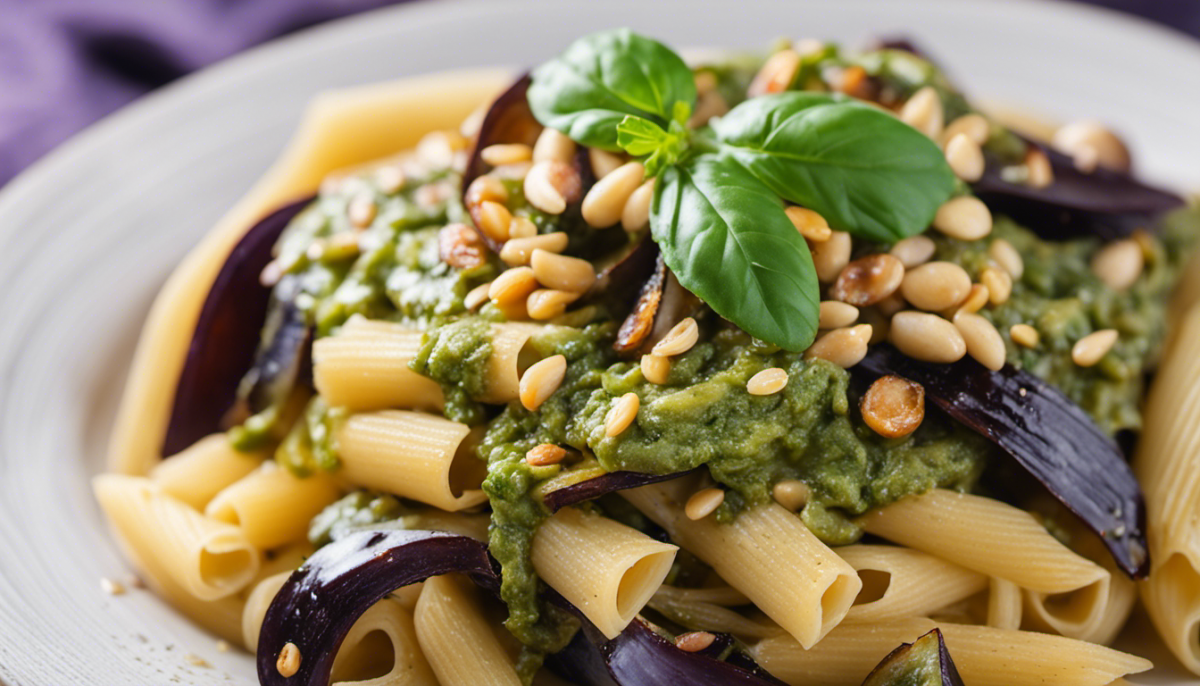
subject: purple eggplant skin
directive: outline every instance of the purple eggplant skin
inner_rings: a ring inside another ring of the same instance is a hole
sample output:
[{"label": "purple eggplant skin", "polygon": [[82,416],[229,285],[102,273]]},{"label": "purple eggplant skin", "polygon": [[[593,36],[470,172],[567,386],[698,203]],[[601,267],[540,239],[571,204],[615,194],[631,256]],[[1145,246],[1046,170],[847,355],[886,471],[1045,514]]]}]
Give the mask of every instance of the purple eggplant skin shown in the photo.
[{"label": "purple eggplant skin", "polygon": [[1119,567],[1134,580],[1146,577],[1150,562],[1145,532],[1145,506],[1141,488],[1117,444],[1102,432],[1085,412],[1054,387],[1034,375],[1007,365],[994,373],[969,357],[952,364],[924,363],[904,355],[889,345],[872,346],[864,360],[850,370],[856,386],[864,387],[885,374],[895,374],[923,385],[927,398],[950,417],[990,440],[1046,487],[1049,492],[1099,536]]},{"label": "purple eggplant skin", "polygon": [[[499,577],[484,543],[467,537],[444,532],[390,530],[355,532],[325,546],[311,556],[287,581],[273,600],[264,618],[257,651],[257,668],[261,686],[326,686],[330,683],[332,666],[339,647],[356,620],[374,604],[398,588],[425,580],[430,577],[455,572],[466,573],[476,584],[496,594],[499,589]],[[299,648],[301,659],[299,671],[291,677],[282,677],[276,666],[280,652],[288,642]]]},{"label": "purple eggplant skin", "polygon": [[938,662],[941,686],[965,686],[945,644],[943,634],[936,628],[916,639],[913,643],[904,643],[886,656],[872,671],[863,682],[863,686],[890,686],[891,682],[889,678],[892,667],[903,667],[902,662],[909,660],[914,649],[930,649],[928,643],[936,640]]},{"label": "purple eggplant skin", "polygon": [[314,198],[308,197],[286,205],[268,214],[249,229],[233,249],[216,277],[203,305],[177,386],[163,446],[163,455],[173,455],[207,435],[220,430],[222,419],[234,404],[241,379],[254,362],[259,343],[260,332],[266,319],[271,290],[260,283],[260,274],[272,257],[272,249],[285,228]]},{"label": "purple eggplant skin", "polygon": [[609,472],[588,480],[582,481],[548,493],[543,498],[543,503],[552,514],[564,507],[596,499],[606,494],[678,478],[696,470],[661,475],[657,475],[626,471]]}]

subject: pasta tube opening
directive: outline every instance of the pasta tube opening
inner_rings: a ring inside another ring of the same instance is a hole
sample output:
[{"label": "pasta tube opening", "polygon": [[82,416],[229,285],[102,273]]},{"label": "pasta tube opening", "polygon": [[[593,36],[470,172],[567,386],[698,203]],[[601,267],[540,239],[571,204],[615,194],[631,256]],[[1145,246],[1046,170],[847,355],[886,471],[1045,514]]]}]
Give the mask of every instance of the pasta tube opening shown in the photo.
[{"label": "pasta tube opening", "polygon": [[368,682],[382,686],[437,686],[437,681],[418,644],[412,614],[395,600],[384,599],[374,605],[358,619],[347,635],[334,659],[331,680],[335,685]]}]

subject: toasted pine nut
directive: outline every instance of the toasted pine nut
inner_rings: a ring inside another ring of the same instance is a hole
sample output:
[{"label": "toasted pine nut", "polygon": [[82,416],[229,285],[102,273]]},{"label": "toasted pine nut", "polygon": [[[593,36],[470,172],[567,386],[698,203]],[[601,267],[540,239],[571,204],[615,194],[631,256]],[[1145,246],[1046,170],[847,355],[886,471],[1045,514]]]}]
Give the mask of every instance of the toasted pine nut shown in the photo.
[{"label": "toasted pine nut", "polygon": [[565,162],[553,161],[536,162],[530,169],[524,180],[524,191],[527,201],[536,208],[549,214],[561,214],[569,203],[578,199],[582,191],[582,181],[579,174],[573,166]]},{"label": "toasted pine nut", "polygon": [[464,298],[464,305],[468,311],[474,311],[488,301],[491,282],[477,286],[470,291]]},{"label": "toasted pine nut", "polygon": [[632,232],[640,230],[648,226],[650,210],[653,198],[655,179],[650,179],[637,188],[629,197],[622,211],[621,222],[624,230]]},{"label": "toasted pine nut", "polygon": [[904,354],[915,359],[936,363],[952,363],[962,358],[966,353],[966,344],[960,332],[952,323],[936,315],[912,310],[898,313],[892,318],[888,339]]},{"label": "toasted pine nut", "polygon": [[970,182],[978,181],[983,174],[985,163],[982,149],[965,134],[961,133],[955,136],[946,144],[945,155],[947,162],[958,178]]},{"label": "toasted pine nut", "polygon": [[640,406],[640,397],[635,393],[629,392],[620,397],[610,410],[606,418],[605,433],[607,437],[615,437],[624,432],[635,420]]},{"label": "toasted pine nut", "polygon": [[479,152],[483,161],[492,166],[498,166],[528,161],[532,159],[532,148],[526,144],[515,143],[511,144],[494,144],[486,147]]},{"label": "toasted pine nut", "polygon": [[818,213],[807,208],[796,206],[788,206],[785,211],[787,215],[799,233],[811,242],[818,243],[828,241],[832,233],[826,219]]},{"label": "toasted pine nut", "polygon": [[502,180],[523,181],[528,175],[534,164],[532,161],[525,161],[494,167],[488,174]]},{"label": "toasted pine nut", "polygon": [[403,170],[399,165],[393,164],[387,164],[377,169],[374,174],[374,180],[380,191],[386,194],[392,194],[397,192],[403,188],[406,182],[406,176]]},{"label": "toasted pine nut", "polygon": [[538,235],[538,231],[537,227],[528,217],[522,216],[514,216],[512,221],[509,226],[509,240],[516,239],[530,238]]},{"label": "toasted pine nut", "polygon": [[789,511],[796,512],[806,505],[811,494],[811,490],[804,482],[793,479],[777,482],[772,489],[773,499]]},{"label": "toasted pine nut", "polygon": [[514,266],[529,264],[533,250],[540,249],[555,253],[560,253],[567,248],[568,236],[563,232],[554,232],[523,238],[512,238],[505,243],[500,253],[501,259],[507,264]]},{"label": "toasted pine nut", "polygon": [[860,404],[860,409],[865,423],[879,435],[889,438],[899,438],[913,433],[922,424],[924,417],[924,388],[920,384],[895,375],[887,375],[876,380],[864,395]]},{"label": "toasted pine nut", "polygon": [[1132,286],[1141,275],[1144,268],[1144,255],[1141,245],[1133,238],[1114,241],[1103,247],[1094,254],[1091,261],[1091,268],[1097,277],[1113,290],[1123,291]]},{"label": "toasted pine nut", "polygon": [[[958,307],[956,311],[961,311],[971,313],[975,313],[982,309],[990,301],[990,293],[988,288],[981,284],[973,284],[966,298]],[[953,313],[949,316],[953,317]]]},{"label": "toasted pine nut", "polygon": [[1046,154],[1039,149],[1031,149],[1027,153],[1024,162],[1027,173],[1026,184],[1035,188],[1044,188],[1050,185],[1054,179],[1052,167]]},{"label": "toasted pine nut", "polygon": [[684,354],[697,344],[699,332],[697,323],[693,317],[686,317],[678,323],[660,340],[656,343],[652,350],[652,354],[657,356],[668,357]]},{"label": "toasted pine nut", "polygon": [[1076,342],[1072,349],[1072,359],[1079,367],[1090,367],[1096,364],[1110,351],[1117,341],[1119,336],[1118,332],[1113,329],[1103,329],[1088,335]]},{"label": "toasted pine nut", "polygon": [[850,236],[847,232],[833,231],[829,239],[823,242],[809,244],[815,269],[820,282],[827,283],[835,280],[850,261],[852,246],[852,241]]},{"label": "toasted pine nut", "polygon": [[1012,340],[1016,344],[1026,348],[1035,348],[1039,343],[1040,339],[1040,335],[1035,328],[1027,324],[1016,324],[1011,327],[1009,333]]},{"label": "toasted pine nut", "polygon": [[959,196],[948,201],[939,208],[933,221],[933,227],[948,236],[966,241],[978,240],[988,235],[992,228],[992,216],[986,205],[975,196]]},{"label": "toasted pine nut", "polygon": [[525,461],[532,466],[548,466],[560,463],[565,459],[567,452],[564,448],[553,444],[541,444],[529,450],[526,454]]},{"label": "toasted pine nut", "polygon": [[747,383],[747,390],[750,395],[761,396],[772,395],[781,391],[786,387],[789,379],[787,372],[781,368],[776,367],[763,370],[751,377]]},{"label": "toasted pine nut", "polygon": [[564,134],[550,127],[545,127],[539,136],[532,151],[532,158],[533,162],[552,161],[567,163],[572,161],[576,152],[576,145],[574,141]]},{"label": "toasted pine nut", "polygon": [[906,269],[912,269],[929,261],[936,252],[936,245],[933,240],[924,235],[916,235],[898,241],[891,249],[890,254],[899,259]]},{"label": "toasted pine nut", "polygon": [[288,642],[282,648],[276,662],[276,668],[279,674],[285,678],[289,678],[298,672],[301,664],[302,656],[297,646],[293,642]]},{"label": "toasted pine nut", "polygon": [[528,296],[526,304],[527,311],[530,318],[541,321],[552,319],[563,314],[567,306],[579,298],[580,294],[566,291],[547,289],[537,289]]},{"label": "toasted pine nut", "polygon": [[519,384],[519,395],[522,405],[530,411],[535,411],[552,395],[556,392],[564,379],[567,366],[566,358],[562,355],[556,355],[544,359],[530,366],[521,377]]},{"label": "toasted pine nut", "polygon": [[513,218],[507,207],[497,202],[491,201],[485,201],[481,203],[479,212],[480,218],[480,229],[491,239],[500,242],[508,240],[509,236],[509,229]]},{"label": "toasted pine nut", "polygon": [[378,209],[372,194],[364,192],[355,195],[349,202],[347,208],[347,215],[352,226],[360,229],[368,227],[374,220]]},{"label": "toasted pine nut", "polygon": [[995,372],[1003,367],[1006,360],[1006,351],[1002,337],[993,325],[986,319],[978,314],[963,312],[959,312],[954,318],[953,322],[965,342],[967,353],[985,367]]},{"label": "toasted pine nut", "polygon": [[903,122],[912,126],[927,136],[936,140],[942,131],[944,122],[944,112],[940,97],[935,89],[929,85],[922,88],[912,95],[902,108],[899,117]]},{"label": "toasted pine nut", "polygon": [[953,307],[961,303],[968,295],[971,289],[972,282],[966,271],[960,265],[950,262],[938,261],[924,264],[906,273],[900,291],[904,298],[916,308],[929,311],[938,311]]},{"label": "toasted pine nut", "polygon": [[549,288],[580,293],[588,290],[594,284],[596,277],[594,266],[587,260],[557,254],[538,248],[531,253],[530,264],[534,274],[539,282]]},{"label": "toasted pine nut", "polygon": [[825,330],[847,327],[855,323],[859,317],[859,309],[844,302],[829,300],[821,302],[819,306],[819,317],[818,328]]},{"label": "toasted pine nut", "polygon": [[476,178],[468,187],[464,203],[469,207],[477,206],[486,200],[503,204],[507,203],[509,196],[507,189],[500,179],[492,175],[483,175]]},{"label": "toasted pine nut", "polygon": [[1019,280],[1023,276],[1024,266],[1023,258],[1013,245],[1005,239],[997,238],[989,245],[988,255],[1015,280]]},{"label": "toasted pine nut", "polygon": [[685,652],[693,653],[703,651],[713,644],[716,638],[714,634],[704,631],[696,631],[681,634],[675,638],[675,643],[676,647]]},{"label": "toasted pine nut", "polygon": [[588,148],[589,161],[592,167],[593,173],[597,180],[602,179],[623,165],[626,160],[621,155],[596,148]]},{"label": "toasted pine nut", "polygon": [[844,368],[849,368],[859,363],[866,356],[868,344],[872,336],[873,329],[870,324],[861,324],[852,327],[836,329],[817,339],[804,353],[805,359],[819,358],[826,360]]},{"label": "toasted pine nut", "polygon": [[538,287],[538,282],[531,267],[521,266],[504,271],[490,284],[488,294],[490,299],[500,305],[522,302]]},{"label": "toasted pine nut", "polygon": [[424,136],[419,142],[416,149],[417,155],[421,162],[433,169],[446,169],[451,167],[454,162],[455,153],[463,149],[468,141],[458,132],[444,131],[434,131]]},{"label": "toasted pine nut", "polygon": [[962,134],[966,135],[972,142],[981,147],[986,144],[990,136],[990,124],[984,117],[978,114],[972,113],[959,117],[947,125],[942,135],[943,142],[947,143],[957,135]]},{"label": "toasted pine nut", "polygon": [[640,362],[640,368],[645,379],[651,383],[661,385],[666,383],[669,375],[670,367],[670,359],[665,357],[651,354],[642,355]]},{"label": "toasted pine nut", "polygon": [[799,68],[801,61],[801,55],[794,50],[786,49],[772,54],[764,63],[749,85],[747,92],[748,97],[755,97],[770,93],[777,93],[787,90],[794,78]]},{"label": "toasted pine nut", "polygon": [[832,298],[861,307],[877,303],[891,295],[899,288],[905,278],[905,268],[899,260],[889,254],[878,253],[864,257],[849,263],[839,275],[829,294]]},{"label": "toasted pine nut", "polygon": [[628,162],[605,176],[595,183],[584,198],[581,208],[583,217],[588,224],[597,228],[604,228],[614,225],[620,220],[627,201],[643,182],[645,174],[645,167],[640,162]]},{"label": "toasted pine nut", "polygon": [[1067,124],[1057,130],[1052,138],[1054,147],[1075,158],[1077,167],[1080,167],[1080,158],[1084,160],[1082,170],[1089,173],[1097,165],[1113,170],[1127,172],[1130,168],[1130,154],[1124,143],[1111,131],[1096,121],[1082,120]]},{"label": "toasted pine nut", "polygon": [[725,498],[724,490],[714,487],[699,490],[687,500],[684,508],[685,514],[690,520],[697,521],[706,517],[716,510],[723,502]]},{"label": "toasted pine nut", "polygon": [[262,286],[268,287],[272,287],[277,284],[283,275],[284,269],[279,260],[275,259],[266,264],[260,273],[259,281]]},{"label": "toasted pine nut", "polygon": [[1000,306],[1007,302],[1011,294],[1013,284],[1011,276],[1003,269],[989,266],[984,269],[981,275],[981,282],[988,290],[990,303],[995,306]]}]

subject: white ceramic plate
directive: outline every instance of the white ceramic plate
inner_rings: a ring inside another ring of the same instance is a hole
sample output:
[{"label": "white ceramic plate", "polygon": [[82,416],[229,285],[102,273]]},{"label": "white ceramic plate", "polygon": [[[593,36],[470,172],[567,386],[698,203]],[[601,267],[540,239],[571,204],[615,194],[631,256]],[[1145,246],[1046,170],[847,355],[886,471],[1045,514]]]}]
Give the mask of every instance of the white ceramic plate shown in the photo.
[{"label": "white ceramic plate", "polygon": [[[945,61],[972,93],[994,101],[1022,103],[1053,117],[1099,116],[1127,135],[1147,176],[1183,189],[1200,189],[1200,141],[1193,114],[1200,110],[1200,47],[1180,35],[1109,13],[1054,2],[840,1],[720,2],[570,0],[553,2],[439,2],[396,7],[310,30],[240,56],[158,92],[77,136],[0,192],[0,476],[0,681],[13,686],[59,684],[255,684],[250,656],[216,651],[214,639],[191,626],[145,590],[113,598],[100,591],[101,576],[120,578],[129,571],[107,535],[87,482],[101,468],[108,426],[141,319],[156,288],[181,256],[269,164],[285,142],[309,97],[325,89],[459,67],[537,63],[560,50],[572,38],[595,29],[627,25],[678,45],[758,48],[781,34],[824,37],[854,43],[875,33],[910,33]],[[1184,683],[1162,671],[1145,682]],[[188,653],[204,658],[211,667],[191,666]]]}]

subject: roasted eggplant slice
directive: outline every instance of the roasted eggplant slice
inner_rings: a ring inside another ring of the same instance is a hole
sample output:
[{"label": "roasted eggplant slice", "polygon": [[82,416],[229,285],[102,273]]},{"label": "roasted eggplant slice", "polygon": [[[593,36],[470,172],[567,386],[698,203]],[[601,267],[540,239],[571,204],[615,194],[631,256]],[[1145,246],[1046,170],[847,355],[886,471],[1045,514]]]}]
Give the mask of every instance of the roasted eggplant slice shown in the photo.
[{"label": "roasted eggplant slice", "polygon": [[935,628],[911,643],[903,644],[886,656],[872,671],[863,682],[863,686],[965,686],[947,649],[941,631]]},{"label": "roasted eggplant slice", "polygon": [[241,379],[254,363],[271,296],[271,289],[260,284],[260,274],[271,258],[272,248],[287,225],[312,201],[311,197],[280,207],[251,227],[233,249],[214,281],[200,313],[176,390],[172,412],[163,445],[163,455],[172,455],[186,448],[199,439],[221,428],[222,419],[234,404]]},{"label": "roasted eggplant slice", "polygon": [[889,345],[872,346],[864,360],[851,369],[857,385],[864,387],[883,375],[895,374],[923,385],[927,398],[949,416],[993,442],[1040,482],[1100,538],[1121,569],[1132,578],[1143,578],[1150,568],[1145,531],[1145,507],[1141,489],[1117,444],[1101,431],[1088,416],[1057,389],[1029,373],[1007,365],[994,373],[970,358],[948,365],[921,362],[904,355]]},{"label": "roasted eggplant slice", "polygon": [[662,475],[656,475],[627,471],[609,472],[550,492],[543,497],[543,504],[553,513],[564,507],[596,499],[609,493],[674,479],[685,475],[691,472],[681,472]]},{"label": "roasted eggplant slice", "polygon": [[658,256],[656,267],[644,284],[634,308],[622,324],[613,348],[620,354],[631,356],[640,351],[647,352],[684,318],[696,314],[703,305],[702,301],[681,285]]}]

